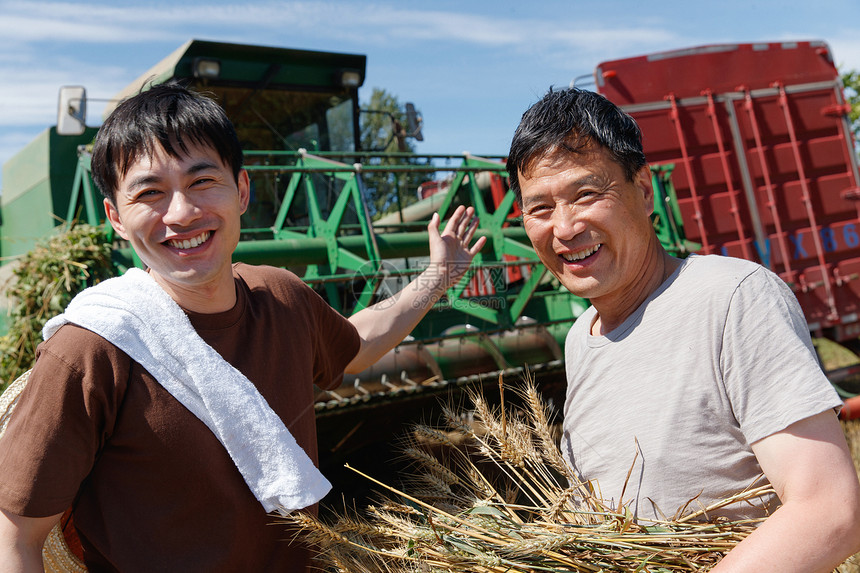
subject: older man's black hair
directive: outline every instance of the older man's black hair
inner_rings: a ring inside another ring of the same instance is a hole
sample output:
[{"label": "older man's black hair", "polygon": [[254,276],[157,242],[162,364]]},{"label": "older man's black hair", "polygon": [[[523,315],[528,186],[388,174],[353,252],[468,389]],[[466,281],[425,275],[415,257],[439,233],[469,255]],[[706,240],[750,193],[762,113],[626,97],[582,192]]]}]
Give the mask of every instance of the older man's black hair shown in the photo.
[{"label": "older man's black hair", "polygon": [[511,186],[520,202],[521,196],[519,173],[528,174],[534,162],[549,154],[564,150],[571,153],[579,153],[591,143],[606,148],[610,155],[622,168],[628,181],[632,181],[638,171],[647,164],[642,147],[641,131],[633,118],[604,97],[596,93],[576,88],[557,90],[550,89],[546,95],[524,113],[512,140],[507,166]]}]

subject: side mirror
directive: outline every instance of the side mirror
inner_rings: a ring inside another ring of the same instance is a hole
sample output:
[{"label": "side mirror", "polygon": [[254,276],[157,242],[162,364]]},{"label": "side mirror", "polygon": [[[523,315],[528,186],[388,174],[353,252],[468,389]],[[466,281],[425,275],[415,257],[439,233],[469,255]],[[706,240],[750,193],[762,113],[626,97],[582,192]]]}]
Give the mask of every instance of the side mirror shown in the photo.
[{"label": "side mirror", "polygon": [[409,102],[405,104],[406,109],[407,127],[408,131],[407,136],[415,138],[418,141],[423,141],[423,135],[421,132],[421,128],[423,121],[421,117],[417,113],[413,104]]},{"label": "side mirror", "polygon": [[57,133],[60,135],[79,135],[83,134],[86,127],[86,91],[84,87],[80,86],[64,86],[60,88],[59,96],[57,126]]}]

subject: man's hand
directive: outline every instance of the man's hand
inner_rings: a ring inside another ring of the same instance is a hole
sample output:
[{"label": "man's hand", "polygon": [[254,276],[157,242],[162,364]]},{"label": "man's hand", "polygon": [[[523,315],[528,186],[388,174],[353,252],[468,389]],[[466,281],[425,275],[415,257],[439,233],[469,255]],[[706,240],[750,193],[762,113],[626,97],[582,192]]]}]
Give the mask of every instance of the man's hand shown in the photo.
[{"label": "man's hand", "polygon": [[430,265],[427,270],[428,278],[438,277],[440,290],[444,291],[456,285],[468,269],[475,255],[482,249],[486,242],[486,237],[481,237],[470,247],[471,242],[478,226],[478,220],[474,217],[474,207],[465,208],[461,205],[457,207],[447,223],[444,230],[440,233],[440,219],[438,213],[434,213],[428,226],[430,255]]},{"label": "man's hand", "polygon": [[478,223],[472,207],[466,208],[459,206],[454,211],[443,231],[439,231],[440,219],[437,213],[433,215],[428,225],[430,256],[430,264],[422,273],[384,304],[371,306],[355,314],[349,319],[359,333],[361,344],[358,354],[346,367],[346,373],[356,374],[371,366],[406,337],[447,289],[455,285],[467,271],[473,258],[485,246],[486,238],[481,236],[470,248]]}]

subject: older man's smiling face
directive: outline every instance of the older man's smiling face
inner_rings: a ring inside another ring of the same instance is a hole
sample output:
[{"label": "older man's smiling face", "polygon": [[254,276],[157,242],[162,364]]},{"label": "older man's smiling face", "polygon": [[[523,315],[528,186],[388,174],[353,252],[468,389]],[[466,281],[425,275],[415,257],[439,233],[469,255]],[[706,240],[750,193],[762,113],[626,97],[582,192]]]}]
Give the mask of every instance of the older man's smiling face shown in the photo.
[{"label": "older man's smiling face", "polygon": [[650,271],[646,263],[656,247],[650,216],[653,211],[653,195],[650,184],[650,173],[646,166],[630,182],[626,179],[623,168],[613,160],[605,149],[592,144],[577,153],[558,148],[533,162],[526,173],[519,173],[524,227],[541,261],[572,293],[588,299],[597,306],[598,301],[623,298],[626,291],[636,289]]}]

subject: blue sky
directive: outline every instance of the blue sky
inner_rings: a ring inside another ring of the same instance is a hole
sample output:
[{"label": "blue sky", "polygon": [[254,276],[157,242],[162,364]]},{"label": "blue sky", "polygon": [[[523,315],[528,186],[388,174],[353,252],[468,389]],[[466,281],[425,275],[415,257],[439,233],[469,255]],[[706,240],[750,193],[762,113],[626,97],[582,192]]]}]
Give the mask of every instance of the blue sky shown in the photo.
[{"label": "blue sky", "polygon": [[[504,154],[521,113],[551,86],[567,86],[574,77],[589,74],[603,60],[712,43],[822,39],[829,43],[840,66],[860,70],[860,3],[856,0],[795,1],[791,0],[664,1],[644,2],[640,0],[488,1],[318,1],[158,0],[66,1],[0,0],[0,163],[4,162],[40,132],[56,122],[57,94],[61,85],[84,85],[90,98],[109,99],[142,73],[190,38],[366,54],[369,62],[362,97],[367,100],[373,87],[383,87],[402,101],[414,101],[424,118],[424,142],[416,145],[420,153]],[[103,104],[89,104],[89,125],[99,125]]]}]

